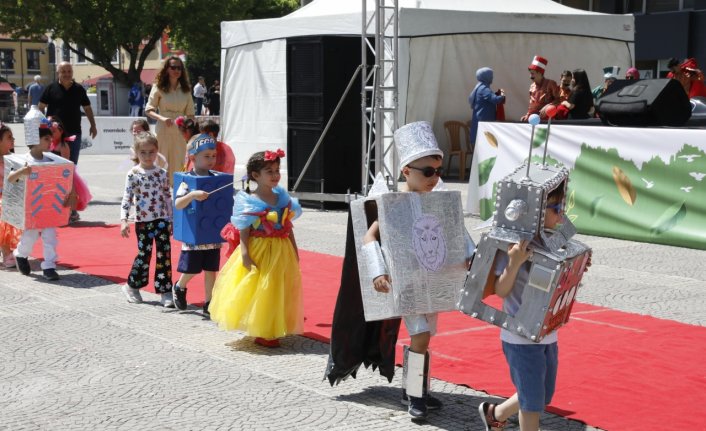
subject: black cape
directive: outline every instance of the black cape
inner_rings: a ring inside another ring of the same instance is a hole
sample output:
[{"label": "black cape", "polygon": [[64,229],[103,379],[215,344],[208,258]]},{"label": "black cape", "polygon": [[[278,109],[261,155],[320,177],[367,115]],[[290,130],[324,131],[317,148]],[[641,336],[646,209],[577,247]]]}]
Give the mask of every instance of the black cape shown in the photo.
[{"label": "black cape", "polygon": [[361,362],[367,368],[372,366],[373,371],[378,368],[381,375],[392,381],[395,371],[395,348],[401,321],[400,318],[379,321],[365,322],[364,315],[351,214],[349,209],[346,243],[340,286],[333,318],[331,336],[330,351],[325,376],[332,386],[352,375],[354,379]]}]

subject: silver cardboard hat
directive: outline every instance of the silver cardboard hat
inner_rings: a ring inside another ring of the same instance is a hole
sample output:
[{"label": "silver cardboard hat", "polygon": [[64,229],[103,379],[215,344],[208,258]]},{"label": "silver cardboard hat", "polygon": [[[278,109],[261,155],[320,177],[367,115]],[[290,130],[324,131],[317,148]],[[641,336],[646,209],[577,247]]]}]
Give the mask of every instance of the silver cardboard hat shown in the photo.
[{"label": "silver cardboard hat", "polygon": [[410,123],[396,130],[394,134],[395,147],[400,161],[400,167],[406,166],[413,161],[427,156],[438,155],[443,157],[443,153],[439,148],[430,123],[426,121],[421,121]]}]

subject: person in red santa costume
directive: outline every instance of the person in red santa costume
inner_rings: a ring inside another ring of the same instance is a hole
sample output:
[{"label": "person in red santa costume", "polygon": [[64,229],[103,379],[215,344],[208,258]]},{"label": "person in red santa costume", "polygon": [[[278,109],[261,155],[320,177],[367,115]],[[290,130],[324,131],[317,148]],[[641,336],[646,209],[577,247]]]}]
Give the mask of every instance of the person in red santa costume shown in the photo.
[{"label": "person in red santa costume", "polygon": [[697,97],[706,97],[706,88],[704,85],[704,73],[699,68],[697,62],[694,58],[688,58],[679,65],[680,71],[677,75],[677,77],[690,98]]},{"label": "person in red santa costume", "polygon": [[547,120],[546,110],[547,106],[551,105],[555,106],[560,103],[560,92],[559,87],[555,81],[544,77],[545,70],[549,61],[543,57],[539,56],[534,56],[532,63],[528,67],[531,83],[529,90],[529,104],[527,113],[521,117],[521,121],[526,122],[531,114],[538,114],[542,120]]}]

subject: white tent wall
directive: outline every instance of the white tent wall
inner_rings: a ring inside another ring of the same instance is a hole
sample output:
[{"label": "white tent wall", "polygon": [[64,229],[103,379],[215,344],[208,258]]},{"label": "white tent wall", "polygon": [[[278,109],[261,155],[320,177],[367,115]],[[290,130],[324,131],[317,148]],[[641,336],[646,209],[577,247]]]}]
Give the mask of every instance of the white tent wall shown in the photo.
[{"label": "white tent wall", "polygon": [[[435,132],[443,148],[447,146],[442,123],[450,119],[469,120],[471,114],[466,98],[475,85],[475,70],[486,65],[496,70],[493,88],[504,88],[509,98],[505,108],[508,120],[517,120],[526,110],[529,84],[527,66],[535,53],[549,59],[547,77],[557,80],[564,69],[585,68],[592,86],[602,83],[601,70],[604,66],[617,65],[624,71],[633,63],[634,18],[630,15],[609,15],[582,11],[566,7],[550,0],[504,0],[500,3],[481,0],[399,0],[399,124],[423,119],[433,121]],[[236,175],[244,174],[244,164],[253,152],[278,147],[287,148],[286,37],[317,35],[359,36],[361,28],[361,0],[316,0],[284,18],[221,23],[221,46],[225,52],[222,76],[222,137],[234,150],[237,158]],[[374,0],[367,0],[368,13],[374,9]]]},{"label": "white tent wall", "polygon": [[[526,112],[528,101],[529,75],[527,68],[534,54],[542,55],[549,60],[546,76],[558,81],[562,71],[582,68],[587,71],[591,85],[595,86],[603,83],[602,70],[603,65],[618,65],[625,71],[630,65],[632,54],[630,46],[621,41],[573,36],[543,34],[493,33],[433,36],[402,39],[400,51],[400,75],[408,78],[401,84],[400,113],[400,124],[421,120],[431,121],[442,149],[448,150],[443,124],[447,120],[467,121],[472,117],[467,98],[477,82],[475,72],[478,68],[486,66],[494,69],[493,89],[504,88],[507,98],[505,107],[507,121],[516,121]],[[599,58],[601,63],[593,64]]]},{"label": "white tent wall", "polygon": [[[236,159],[236,179],[245,174],[245,166],[249,157],[255,152],[287,147],[287,96],[286,73],[286,39],[278,39],[235,47],[226,51],[221,87],[222,101],[221,121],[222,127],[221,136],[226,143],[233,148]],[[282,164],[282,169],[286,171],[286,164]]]}]

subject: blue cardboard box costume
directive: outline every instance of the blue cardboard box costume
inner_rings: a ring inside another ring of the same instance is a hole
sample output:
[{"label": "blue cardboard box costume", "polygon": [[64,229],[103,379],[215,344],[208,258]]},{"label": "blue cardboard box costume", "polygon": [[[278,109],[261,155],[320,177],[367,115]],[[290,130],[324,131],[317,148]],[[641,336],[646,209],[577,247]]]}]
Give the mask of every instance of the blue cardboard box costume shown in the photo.
[{"label": "blue cardboard box costume", "polygon": [[231,211],[234,203],[233,192],[233,175],[214,171],[208,171],[212,174],[208,176],[199,176],[189,172],[178,172],[174,174],[174,196],[176,196],[178,188],[182,182],[186,184],[190,190],[202,190],[213,194],[203,201],[194,200],[185,209],[174,211],[173,235],[176,240],[192,245],[209,244],[224,242],[220,234],[223,227],[230,221]]}]

